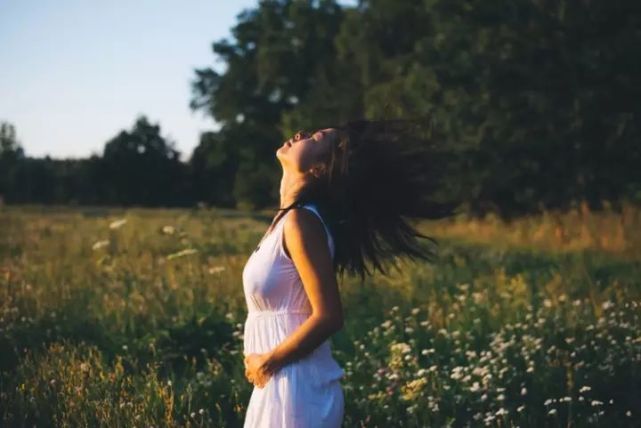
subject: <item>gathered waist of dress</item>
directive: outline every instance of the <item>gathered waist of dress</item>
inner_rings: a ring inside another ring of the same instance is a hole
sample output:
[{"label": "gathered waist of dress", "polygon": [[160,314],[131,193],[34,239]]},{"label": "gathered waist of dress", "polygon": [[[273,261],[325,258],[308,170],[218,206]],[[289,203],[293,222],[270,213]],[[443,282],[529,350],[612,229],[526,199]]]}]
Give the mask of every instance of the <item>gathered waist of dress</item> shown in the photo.
[{"label": "gathered waist of dress", "polygon": [[267,316],[274,316],[287,314],[302,315],[311,315],[312,313],[307,310],[283,309],[281,310],[253,310],[248,312],[248,317]]}]

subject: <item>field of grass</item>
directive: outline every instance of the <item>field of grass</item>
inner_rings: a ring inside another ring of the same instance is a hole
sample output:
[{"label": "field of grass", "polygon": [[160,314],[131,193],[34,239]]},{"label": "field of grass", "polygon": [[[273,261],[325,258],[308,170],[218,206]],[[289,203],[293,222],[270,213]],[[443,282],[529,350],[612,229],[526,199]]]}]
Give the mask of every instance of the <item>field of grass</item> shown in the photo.
[{"label": "field of grass", "polygon": [[[471,220],[463,218],[419,224],[422,231],[439,239],[439,261],[433,264],[400,259],[402,270],[387,277],[378,274],[361,283],[352,277],[340,284],[346,318],[345,328],[331,339],[335,357],[347,373],[342,382],[346,402],[344,427],[511,426],[641,426],[641,210],[626,206],[622,214],[581,210],[522,219],[505,224],[494,218]],[[0,426],[200,426],[241,427],[252,386],[245,380],[242,359],[242,333],[246,310],[241,281],[242,268],[266,229],[273,213],[247,215],[232,211],[203,209],[185,210],[111,209],[25,206],[0,208]]]}]

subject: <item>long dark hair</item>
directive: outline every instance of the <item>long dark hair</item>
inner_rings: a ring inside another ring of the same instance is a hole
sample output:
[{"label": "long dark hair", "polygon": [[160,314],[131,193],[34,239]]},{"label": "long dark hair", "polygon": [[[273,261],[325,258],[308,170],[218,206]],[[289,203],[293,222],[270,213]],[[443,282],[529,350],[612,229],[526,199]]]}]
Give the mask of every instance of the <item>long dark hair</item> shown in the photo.
[{"label": "long dark hair", "polygon": [[[437,139],[430,118],[416,119],[356,120],[337,126],[327,126],[338,130],[338,137],[325,159],[321,161],[322,174],[300,190],[288,207],[280,208],[273,225],[291,209],[307,203],[314,204],[330,230],[335,246],[334,268],[339,275],[346,273],[360,275],[361,279],[372,273],[367,264],[387,275],[385,263],[390,262],[398,269],[397,258],[404,255],[414,259],[420,258],[431,262],[436,260],[438,243],[434,238],[421,234],[406,219],[438,219],[456,214],[459,203],[455,201],[438,201],[436,196],[440,190],[447,171],[448,155]],[[416,238],[427,239],[432,245],[425,247]]]}]

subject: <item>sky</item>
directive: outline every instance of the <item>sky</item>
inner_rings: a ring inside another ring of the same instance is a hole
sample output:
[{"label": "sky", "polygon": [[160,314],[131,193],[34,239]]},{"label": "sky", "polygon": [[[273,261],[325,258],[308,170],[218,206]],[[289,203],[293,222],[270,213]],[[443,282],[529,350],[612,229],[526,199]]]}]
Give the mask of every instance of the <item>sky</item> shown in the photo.
[{"label": "sky", "polygon": [[192,113],[188,107],[191,96],[190,82],[195,76],[193,69],[211,67],[222,71],[223,64],[217,61],[211,49],[212,42],[228,36],[241,10],[257,6],[257,0],[121,0],[97,1],[75,0],[0,0],[0,120],[14,124],[18,141],[29,157],[80,158],[102,153],[105,143],[124,129],[130,131],[139,115],[145,114],[151,123],[160,125],[161,134],[174,143],[183,160],[187,159],[198,142],[200,131],[217,129],[217,124],[201,111]]}]

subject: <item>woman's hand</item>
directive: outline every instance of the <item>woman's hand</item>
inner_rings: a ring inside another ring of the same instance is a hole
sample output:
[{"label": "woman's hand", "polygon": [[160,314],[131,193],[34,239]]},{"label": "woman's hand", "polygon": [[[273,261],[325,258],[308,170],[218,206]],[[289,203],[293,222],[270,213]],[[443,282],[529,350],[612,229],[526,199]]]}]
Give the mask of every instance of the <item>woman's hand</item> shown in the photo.
[{"label": "woman's hand", "polygon": [[262,389],[275,372],[275,367],[273,362],[270,358],[272,353],[265,353],[261,354],[253,353],[244,357],[245,370],[245,374],[249,382]]}]

